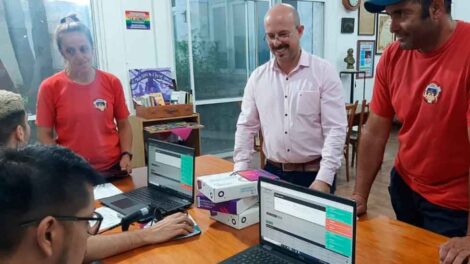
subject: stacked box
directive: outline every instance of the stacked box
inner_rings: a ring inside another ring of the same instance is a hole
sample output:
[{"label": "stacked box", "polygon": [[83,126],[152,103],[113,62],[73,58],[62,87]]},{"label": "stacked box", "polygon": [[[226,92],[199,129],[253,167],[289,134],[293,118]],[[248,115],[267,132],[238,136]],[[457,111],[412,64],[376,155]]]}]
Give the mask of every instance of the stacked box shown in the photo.
[{"label": "stacked box", "polygon": [[253,196],[245,198],[237,199],[219,203],[215,203],[201,193],[198,193],[196,199],[197,207],[203,209],[209,210],[211,211],[232,214],[239,214],[243,212],[254,205],[258,203],[258,196]]},{"label": "stacked box", "polygon": [[229,173],[221,173],[212,175],[197,177],[197,185],[200,193],[201,193],[210,199],[212,202],[216,203],[242,198],[249,197],[257,195],[257,181],[251,181],[237,174]]},{"label": "stacked box", "polygon": [[198,191],[197,200],[197,207],[204,209],[210,210],[211,218],[237,229],[240,229],[259,222],[258,188],[258,177],[268,177],[272,179],[278,179],[280,178],[264,170],[247,170],[233,173],[224,173],[198,177],[197,180]]},{"label": "stacked box", "polygon": [[257,223],[259,222],[259,206],[260,205],[256,204],[245,211],[239,214],[230,214],[211,211],[211,218],[232,227],[237,229],[241,229]]}]

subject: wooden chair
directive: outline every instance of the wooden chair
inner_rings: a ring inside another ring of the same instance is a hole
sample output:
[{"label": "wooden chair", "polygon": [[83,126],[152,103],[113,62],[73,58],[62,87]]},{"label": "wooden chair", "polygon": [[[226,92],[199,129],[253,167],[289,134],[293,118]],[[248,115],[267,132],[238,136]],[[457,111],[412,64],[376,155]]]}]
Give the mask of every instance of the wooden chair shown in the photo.
[{"label": "wooden chair", "polygon": [[346,138],[344,147],[343,152],[345,158],[345,162],[346,178],[348,182],[349,180],[349,150],[350,138],[352,131],[355,116],[358,103],[356,100],[354,104],[347,104],[346,107],[348,125],[347,126]]},{"label": "wooden chair", "polygon": [[363,100],[361,104],[361,111],[359,115],[359,120],[357,124],[355,122],[354,126],[358,125],[357,126],[357,130],[353,130],[350,136],[350,143],[352,146],[352,158],[351,167],[357,166],[357,151],[359,146],[361,133],[363,127],[367,121],[369,113],[369,104],[370,103],[365,100]]}]

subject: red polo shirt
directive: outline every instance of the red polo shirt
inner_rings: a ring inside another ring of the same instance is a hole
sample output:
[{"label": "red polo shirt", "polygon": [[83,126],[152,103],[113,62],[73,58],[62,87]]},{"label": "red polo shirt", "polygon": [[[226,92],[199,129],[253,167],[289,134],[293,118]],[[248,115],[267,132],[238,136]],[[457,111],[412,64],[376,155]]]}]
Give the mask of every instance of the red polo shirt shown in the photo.
[{"label": "red polo shirt", "polygon": [[400,50],[398,42],[393,43],[384,53],[377,67],[377,73],[371,105],[371,111],[382,117],[391,118],[395,115],[403,125],[398,134],[399,148],[395,163],[395,167],[406,183],[415,191],[434,204],[453,209],[468,210],[468,177],[470,165],[470,147],[467,130],[470,125],[470,25],[459,21],[455,30],[451,37],[440,49],[427,53],[422,53],[416,50]]},{"label": "red polo shirt", "polygon": [[122,86],[119,80],[111,74],[96,69],[96,76],[94,81],[87,85],[77,84],[68,78],[64,71],[58,73],[43,81],[38,92],[36,125],[55,129],[57,135],[56,143],[69,148],[84,157],[96,170],[106,170],[118,162],[120,157],[120,149],[119,136],[117,131],[116,120],[125,119],[130,115],[126,105]]}]

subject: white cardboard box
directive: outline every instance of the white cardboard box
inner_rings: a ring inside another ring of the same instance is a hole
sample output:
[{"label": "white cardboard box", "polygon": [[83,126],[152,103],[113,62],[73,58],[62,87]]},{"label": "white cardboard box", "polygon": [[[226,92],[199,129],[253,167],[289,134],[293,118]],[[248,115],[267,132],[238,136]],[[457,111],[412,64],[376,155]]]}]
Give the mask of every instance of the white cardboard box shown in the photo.
[{"label": "white cardboard box", "polygon": [[257,185],[257,181],[252,181],[248,180],[237,174],[227,173],[222,173],[220,174],[216,174],[198,177],[197,181],[198,190],[213,202],[216,203],[258,195]]},{"label": "white cardboard box", "polygon": [[211,211],[211,218],[220,222],[227,225],[237,229],[241,229],[259,222],[259,206],[257,203],[255,206],[251,207],[245,211],[238,215],[234,214],[229,214]]},{"label": "white cardboard box", "polygon": [[219,212],[231,214],[240,214],[245,211],[249,208],[258,203],[258,196],[253,196],[239,199],[231,200],[219,203],[215,203],[201,193],[199,192],[196,197],[196,203],[197,207],[202,209]]}]

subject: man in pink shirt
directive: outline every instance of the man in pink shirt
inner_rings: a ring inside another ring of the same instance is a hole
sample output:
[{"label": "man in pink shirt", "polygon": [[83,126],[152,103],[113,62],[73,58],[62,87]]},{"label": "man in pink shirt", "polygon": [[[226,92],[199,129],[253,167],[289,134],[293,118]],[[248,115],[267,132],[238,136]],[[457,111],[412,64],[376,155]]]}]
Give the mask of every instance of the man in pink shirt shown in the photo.
[{"label": "man in pink shirt", "polygon": [[235,171],[249,169],[253,151],[253,137],[261,129],[264,139],[263,149],[267,158],[267,164],[264,169],[273,173],[290,182],[325,192],[334,192],[333,184],[336,171],[341,165],[342,152],[345,140],[347,121],[342,86],[337,73],[332,65],[323,59],[309,54],[300,48],[300,41],[304,28],[300,23],[298,12],[291,6],[286,4],[277,4],[269,10],[264,21],[267,42],[275,58],[255,70],[250,77],[245,88],[241,112],[237,124],[234,153]]}]

